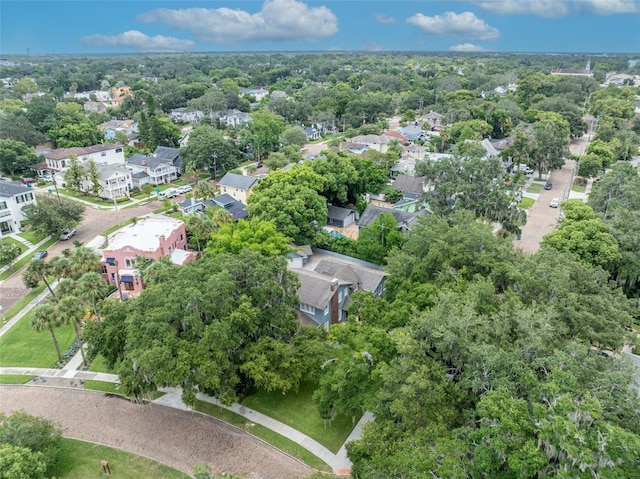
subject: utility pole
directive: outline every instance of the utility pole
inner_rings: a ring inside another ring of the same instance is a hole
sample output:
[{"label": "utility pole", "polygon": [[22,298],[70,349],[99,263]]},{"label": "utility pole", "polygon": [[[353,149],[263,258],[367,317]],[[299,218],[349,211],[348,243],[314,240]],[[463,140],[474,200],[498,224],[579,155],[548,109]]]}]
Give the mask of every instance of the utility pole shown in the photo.
[{"label": "utility pole", "polygon": [[421,98],[420,97],[419,104],[420,104],[419,109],[419,114],[420,118],[422,116],[423,104],[424,100]]},{"label": "utility pole", "polygon": [[366,122],[366,114],[363,113],[362,117],[363,119],[363,126]]},{"label": "utility pole", "polygon": [[217,153],[214,151],[212,155],[213,163],[214,175],[213,175],[215,180],[217,180]]}]

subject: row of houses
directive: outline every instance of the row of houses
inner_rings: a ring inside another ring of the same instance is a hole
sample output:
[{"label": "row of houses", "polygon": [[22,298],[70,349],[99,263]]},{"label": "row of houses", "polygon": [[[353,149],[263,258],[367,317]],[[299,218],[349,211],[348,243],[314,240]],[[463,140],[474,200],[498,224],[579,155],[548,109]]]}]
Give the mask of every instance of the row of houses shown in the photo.
[{"label": "row of houses", "polygon": [[[180,174],[181,160],[179,148],[157,147],[152,155],[135,154],[125,161],[123,145],[110,143],[85,147],[55,149],[42,154],[43,161],[30,167],[42,178],[52,178],[61,188],[65,183],[64,174],[68,168],[71,155],[75,155],[86,171],[87,164],[91,161],[96,163],[100,185],[100,197],[107,199],[114,199],[121,196],[128,196],[132,188],[141,187],[146,184],[159,185],[168,183],[178,178]],[[87,176],[84,180],[81,187],[81,191],[90,191],[92,187],[91,179]]]}]

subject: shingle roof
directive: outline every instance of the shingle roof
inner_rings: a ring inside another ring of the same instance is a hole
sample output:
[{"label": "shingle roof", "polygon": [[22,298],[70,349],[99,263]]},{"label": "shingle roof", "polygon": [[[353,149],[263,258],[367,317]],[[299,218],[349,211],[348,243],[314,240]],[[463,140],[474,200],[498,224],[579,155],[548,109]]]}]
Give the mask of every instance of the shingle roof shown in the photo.
[{"label": "shingle roof", "polygon": [[127,168],[121,165],[102,164],[98,164],[97,167],[98,173],[98,177],[103,180],[109,179],[112,175],[116,173],[120,173],[126,176],[130,172]]},{"label": "shingle roof", "polygon": [[94,145],[86,147],[61,148],[53,150],[43,155],[43,157],[51,159],[58,160],[67,158],[69,154],[74,154],[80,157],[84,155],[111,150],[117,148],[122,148],[122,145],[118,144],[101,144],[99,145]]},{"label": "shingle roof", "polygon": [[315,271],[329,278],[338,278],[342,284],[358,285],[359,289],[367,291],[374,292],[380,283],[387,275],[386,273],[354,264],[346,264],[338,261],[334,261],[323,259],[316,266]]},{"label": "shingle roof", "polygon": [[390,187],[396,190],[410,193],[421,194],[424,192],[424,177],[413,177],[405,175],[398,175]]},{"label": "shingle roof", "polygon": [[2,180],[0,180],[0,197],[9,198],[19,194],[27,192],[32,190],[26,186],[22,184],[17,182],[13,182]]},{"label": "shingle roof", "polygon": [[343,220],[347,217],[354,212],[354,210],[330,205],[328,208],[328,218],[331,218],[339,220]]},{"label": "shingle roof", "polygon": [[391,209],[372,205],[368,205],[360,217],[358,224],[359,227],[365,227],[369,226],[378,218],[380,214],[388,213],[393,215],[399,225],[406,221],[409,224],[415,221],[416,215],[418,213],[411,213],[400,210]]},{"label": "shingle roof", "polygon": [[131,164],[138,166],[146,166],[150,168],[155,169],[162,165],[173,165],[173,160],[166,158],[159,158],[151,156],[147,156],[142,154],[136,153],[130,157],[127,161],[130,165]]},{"label": "shingle roof", "polygon": [[242,175],[233,173],[227,173],[219,180],[218,185],[221,186],[225,186],[234,188],[242,190],[248,190],[258,181],[255,177]]},{"label": "shingle roof", "polygon": [[331,291],[331,282],[332,278],[317,272],[303,269],[292,268],[291,271],[297,273],[300,283],[297,293],[301,303],[309,305],[319,309],[323,309],[328,305],[331,298],[337,291]]}]

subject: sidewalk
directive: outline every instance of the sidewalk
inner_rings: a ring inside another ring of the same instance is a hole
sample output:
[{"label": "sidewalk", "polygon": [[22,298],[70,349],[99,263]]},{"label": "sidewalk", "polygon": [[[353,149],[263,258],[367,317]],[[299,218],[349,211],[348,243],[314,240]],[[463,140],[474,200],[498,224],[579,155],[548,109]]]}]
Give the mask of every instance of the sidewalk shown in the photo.
[{"label": "sidewalk", "polygon": [[[23,238],[16,233],[11,234],[2,237],[10,237],[20,242],[25,245],[28,249],[15,259],[14,263],[19,261],[40,247],[52,238],[48,236],[35,245],[34,245],[27,240]],[[0,273],[7,271],[9,268],[8,264],[0,268]],[[19,269],[14,271],[19,272]],[[1,280],[0,284],[2,284]]]}]

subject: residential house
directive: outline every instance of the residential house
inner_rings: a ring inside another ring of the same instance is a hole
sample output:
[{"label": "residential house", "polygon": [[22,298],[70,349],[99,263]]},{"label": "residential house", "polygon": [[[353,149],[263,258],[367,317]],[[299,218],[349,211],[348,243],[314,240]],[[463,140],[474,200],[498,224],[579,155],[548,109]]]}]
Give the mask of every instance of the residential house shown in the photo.
[{"label": "residential house", "polygon": [[182,159],[180,155],[180,149],[171,147],[162,146],[158,146],[154,151],[153,156],[157,158],[165,159],[171,161],[172,165],[177,169],[178,176],[181,176]]},{"label": "residential house", "polygon": [[415,212],[423,208],[421,196],[424,192],[424,177],[417,177],[402,175],[398,175],[391,185],[392,189],[403,192],[403,198],[393,205],[393,209],[400,210],[411,213]]},{"label": "residential house", "polygon": [[425,140],[426,136],[422,128],[416,125],[408,125],[408,126],[395,130],[403,136],[407,138],[410,143],[420,140]]},{"label": "residential house", "polygon": [[5,234],[20,231],[21,224],[26,218],[22,210],[25,206],[37,203],[34,192],[30,187],[17,182],[0,180],[0,233]]},{"label": "residential house", "polygon": [[233,109],[229,109],[213,113],[211,117],[222,125],[229,127],[240,127],[249,123],[250,123],[251,119],[250,114]]},{"label": "residential house", "polygon": [[393,138],[385,135],[374,135],[362,135],[351,138],[350,142],[366,145],[370,149],[372,149],[383,153],[387,152],[388,144]]},{"label": "residential house", "polygon": [[140,187],[145,184],[149,183],[155,185],[168,183],[178,178],[178,171],[170,158],[164,158],[153,155],[134,154],[127,160],[127,167],[132,171],[132,176],[133,186]]},{"label": "residential house", "polygon": [[183,216],[190,214],[199,213],[203,212],[205,207],[204,200],[191,197],[192,198],[187,198],[178,205],[181,211]]},{"label": "residential house", "polygon": [[139,256],[154,261],[169,255],[172,262],[181,265],[195,258],[195,253],[187,250],[187,237],[185,225],[182,221],[172,218],[155,215],[143,218],[132,224],[118,230],[107,237],[106,244],[98,251],[101,255],[103,264],[103,273],[107,281],[118,288],[125,297],[138,294],[144,287],[140,273],[136,267]]},{"label": "residential house", "polygon": [[60,148],[52,150],[43,154],[42,157],[45,161],[29,167],[37,172],[40,177],[45,176],[52,176],[66,169],[69,161],[69,155],[75,154],[80,162],[93,160],[97,163],[116,164],[124,164],[125,160],[123,146],[119,144],[101,144],[84,147]]},{"label": "residential house", "polygon": [[180,121],[186,123],[197,123],[205,115],[203,111],[197,110],[193,110],[182,107],[171,110],[169,116],[172,121],[176,122]]},{"label": "residential house", "polygon": [[249,95],[254,97],[256,101],[256,102],[260,102],[263,98],[269,94],[268,90],[264,88],[263,89],[262,87],[253,89],[247,88],[241,88],[240,90],[240,94],[243,95]]},{"label": "residential house", "polygon": [[118,119],[105,122],[97,126],[98,130],[99,130],[103,133],[105,140],[114,140],[116,136],[116,132],[121,132],[127,135],[137,132],[138,125],[135,121],[130,119],[126,120],[116,120]]},{"label": "residential house", "polygon": [[436,127],[441,127],[443,120],[443,115],[438,113],[432,110],[427,114],[423,115],[421,119],[422,122],[427,122],[431,128]]},{"label": "residential house", "polygon": [[380,297],[385,291],[385,283],[387,275],[379,266],[342,255],[318,249],[305,248],[288,255],[288,266],[289,270],[296,273],[300,281],[300,286],[297,291],[300,302],[298,306],[300,320],[304,324],[324,327],[328,329],[330,325],[347,320],[346,308],[351,302],[351,295],[357,291],[368,291],[373,293],[376,298]]},{"label": "residential house", "polygon": [[210,207],[215,208],[217,207],[222,208],[229,212],[235,221],[246,218],[248,215],[245,205],[228,194],[225,193],[210,199],[203,202],[205,208]]},{"label": "residential house", "polygon": [[104,102],[100,101],[88,101],[84,103],[83,107],[84,111],[88,113],[91,112],[95,112],[102,113],[106,112],[108,107],[107,106]]},{"label": "residential house", "polygon": [[360,155],[364,154],[369,148],[366,144],[352,142],[350,141],[348,142],[341,142],[339,145],[339,151],[347,151],[350,153]]},{"label": "residential house", "polygon": [[482,146],[486,153],[483,157],[484,160],[489,159],[499,155],[500,153],[489,139],[486,138],[481,141],[480,142],[481,147]]},{"label": "residential house", "polygon": [[112,106],[117,108],[124,100],[124,99],[128,97],[133,98],[134,94],[130,87],[126,86],[118,86],[111,89],[110,93]]},{"label": "residential house", "polygon": [[284,98],[288,99],[289,97],[287,93],[283,91],[279,90],[275,90],[270,93],[270,98]]},{"label": "residential house", "polygon": [[401,145],[408,145],[409,143],[408,139],[403,135],[396,131],[388,131],[383,134],[391,139],[396,139],[400,141]]},{"label": "residential house", "polygon": [[304,126],[302,128],[304,131],[307,137],[308,142],[309,141],[318,140],[322,138],[320,132],[316,128]]},{"label": "residential house", "polygon": [[[96,163],[99,181],[101,188],[99,194],[100,198],[110,199],[112,200],[122,196],[128,196],[133,183],[130,169],[126,168],[124,164],[120,165],[105,164],[101,163]],[[89,177],[85,177],[81,187],[81,191],[90,191],[93,185]],[[86,172],[86,162],[83,166]]]},{"label": "residential house", "polygon": [[226,173],[218,182],[218,186],[223,194],[228,194],[235,199],[246,205],[248,196],[250,195],[252,187],[258,182],[257,178],[252,176],[248,176],[232,173]]},{"label": "residential house", "polygon": [[341,228],[345,228],[356,222],[357,218],[357,214],[356,210],[334,206],[332,205],[328,205],[327,225],[333,226]]},{"label": "residential house", "polygon": [[370,226],[381,214],[385,213],[393,215],[396,220],[398,229],[404,232],[410,230],[420,216],[426,214],[427,210],[423,209],[416,212],[408,212],[401,209],[388,208],[369,204],[360,216],[357,227],[362,228]]}]

